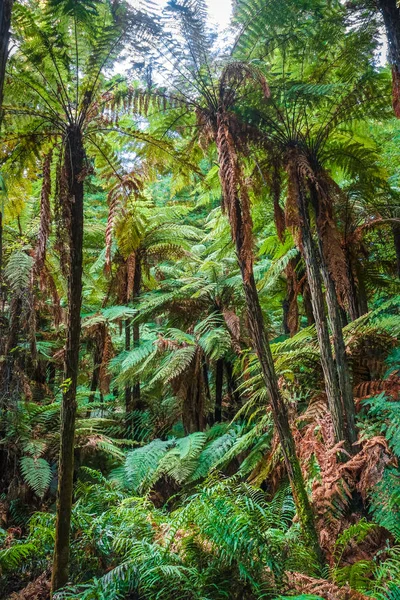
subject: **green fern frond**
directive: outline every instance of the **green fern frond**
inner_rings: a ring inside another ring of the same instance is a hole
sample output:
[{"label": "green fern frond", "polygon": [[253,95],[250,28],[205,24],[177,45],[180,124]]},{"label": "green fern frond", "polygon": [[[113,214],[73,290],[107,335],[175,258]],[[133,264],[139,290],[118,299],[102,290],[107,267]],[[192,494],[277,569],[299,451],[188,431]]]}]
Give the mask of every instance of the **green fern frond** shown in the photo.
[{"label": "green fern frond", "polygon": [[21,458],[20,463],[21,470],[24,480],[29,486],[39,497],[43,497],[49,486],[52,476],[51,468],[48,462],[42,458],[34,458],[25,456]]}]

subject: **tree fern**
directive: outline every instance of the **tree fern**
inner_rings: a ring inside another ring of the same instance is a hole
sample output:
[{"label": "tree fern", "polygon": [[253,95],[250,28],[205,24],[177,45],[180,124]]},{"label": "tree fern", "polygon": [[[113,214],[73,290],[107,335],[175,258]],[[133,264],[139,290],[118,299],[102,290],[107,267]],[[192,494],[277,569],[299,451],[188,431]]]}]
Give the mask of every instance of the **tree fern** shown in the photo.
[{"label": "tree fern", "polygon": [[21,468],[21,471],[25,481],[29,486],[39,497],[43,497],[49,486],[52,476],[51,468],[48,462],[42,458],[34,458],[26,456],[21,458],[20,464]]}]

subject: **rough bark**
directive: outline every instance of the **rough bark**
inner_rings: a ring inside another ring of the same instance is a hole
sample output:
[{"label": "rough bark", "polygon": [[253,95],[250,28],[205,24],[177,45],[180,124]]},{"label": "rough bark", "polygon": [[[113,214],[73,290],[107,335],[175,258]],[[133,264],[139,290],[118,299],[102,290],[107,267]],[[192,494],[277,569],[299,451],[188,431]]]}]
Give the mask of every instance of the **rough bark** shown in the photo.
[{"label": "rough bark", "polygon": [[[132,413],[140,407],[140,382],[136,381],[132,386],[127,386],[125,389],[125,406],[127,417],[127,426],[130,434],[133,434],[133,429],[134,425],[132,417]],[[142,279],[142,271],[140,255],[138,252],[135,258],[133,278],[132,292],[128,292],[128,296],[127,301],[129,302],[132,296],[133,299],[137,298],[140,294]],[[139,346],[140,342],[140,338],[139,325],[135,322],[131,327],[128,320],[125,320],[125,350],[129,351],[131,348],[131,332],[132,334],[132,347],[135,348]]]},{"label": "rough bark", "polygon": [[350,374],[343,335],[341,315],[334,284],[326,266],[322,259],[322,273],[326,291],[326,299],[333,340],[335,365],[337,370],[339,387],[343,408],[345,436],[341,439],[345,439],[346,449],[350,454],[355,452],[354,444],[357,439],[355,420],[355,407],[352,390],[352,386]]},{"label": "rough bark", "polygon": [[[13,0],[0,0],[0,128],[1,128],[3,112],[2,109],[6,66],[8,57],[8,48],[9,44],[11,19]],[[2,210],[0,207],[0,286],[2,279],[2,254],[3,256],[2,247],[3,228],[2,217]],[[1,285],[0,290],[1,296],[3,291]]]},{"label": "rough bark", "polygon": [[297,333],[299,324],[299,314],[297,297],[298,289],[296,271],[296,267],[298,263],[298,257],[290,260],[286,268],[286,296],[283,302],[283,329],[285,334],[290,334],[291,337]]},{"label": "rough bark", "polygon": [[388,57],[392,70],[392,98],[393,108],[396,116],[400,119],[400,9],[396,0],[378,0],[378,6],[383,18],[388,42]]},{"label": "rough bark", "polygon": [[313,325],[315,322],[311,299],[311,295],[309,285],[307,281],[303,284],[303,304],[304,310],[307,320],[308,326]]},{"label": "rough bark", "polygon": [[[318,197],[318,191],[313,185],[311,191],[314,206],[316,207],[317,215],[316,221],[317,225],[317,235],[319,255],[322,276],[326,291],[326,301],[328,313],[328,317],[332,333],[334,352],[334,360],[337,373],[340,396],[342,407],[344,434],[343,440],[345,441],[346,449],[350,454],[355,452],[354,444],[357,439],[357,435],[355,421],[355,407],[352,389],[352,385],[346,352],[343,334],[343,325],[347,324],[346,313],[342,314],[334,281],[330,273],[324,252],[322,236],[323,232],[319,230],[318,208],[320,204]],[[354,298],[352,303],[356,304]]]},{"label": "rough bark", "polygon": [[221,422],[222,418],[222,404],[223,382],[224,362],[225,361],[221,358],[216,361],[215,372],[215,422]]},{"label": "rough bark", "polygon": [[[128,384],[125,388],[125,409],[127,421],[128,430],[131,423],[132,401],[132,388]],[[125,351],[129,352],[131,348],[131,328],[129,319],[124,320],[125,345]]]},{"label": "rough bark", "polygon": [[315,526],[314,518],[305,487],[300,465],[296,454],[295,443],[290,426],[287,408],[280,394],[270,347],[265,328],[256,286],[253,274],[249,278],[244,280],[244,287],[252,340],[260,362],[264,382],[266,386],[271,405],[275,426],[278,432],[281,447],[284,460],[303,533],[309,545],[314,551],[317,558],[322,564],[324,560]]},{"label": "rough bark", "polygon": [[347,275],[349,282],[348,307],[349,314],[352,321],[355,320],[361,316],[360,312],[360,308],[358,300],[358,288],[354,276],[352,267],[350,254],[347,249],[345,253],[346,259],[346,267]]},{"label": "rough bark", "polygon": [[396,255],[396,273],[398,278],[400,278],[400,224],[396,223],[393,223],[392,226],[393,238]]},{"label": "rough bark", "polygon": [[302,252],[304,256],[308,283],[310,290],[311,299],[321,357],[321,363],[323,371],[328,404],[332,417],[336,440],[339,441],[344,440],[347,446],[350,446],[350,442],[347,438],[344,422],[343,408],[340,395],[339,385],[336,368],[332,352],[328,323],[326,318],[318,251],[313,240],[305,194],[296,173],[291,173],[291,180],[296,182],[296,198],[300,221],[301,240]]},{"label": "rough bark", "polygon": [[64,371],[64,388],[61,411],[60,451],[58,477],[56,532],[52,578],[52,594],[68,582],[69,566],[69,550],[73,484],[75,424],[76,416],[76,391],[78,374],[81,324],[82,280],[83,216],[83,180],[82,175],[84,159],[84,152],[81,131],[77,126],[70,126],[66,133],[64,150],[65,162],[65,177],[68,188],[69,240],[68,306],[67,335]]},{"label": "rough bark", "polygon": [[[142,280],[142,273],[141,258],[139,254],[135,262],[135,269],[133,287],[133,295],[134,299],[138,298],[140,294],[141,290]],[[141,394],[140,391],[140,382],[136,381],[132,388],[132,404],[135,409],[140,409]],[[139,347],[140,343],[140,337],[139,324],[134,322],[133,327],[133,348]]]},{"label": "rough bark", "polygon": [[10,29],[13,0],[1,0],[0,5],[0,125],[1,127],[2,115],[2,108],[4,87],[5,73],[8,56],[8,51],[10,35]]},{"label": "rough bark", "polygon": [[214,133],[218,152],[220,178],[223,196],[223,206],[228,213],[231,229],[232,238],[234,242],[245,294],[249,325],[252,343],[258,357],[271,408],[296,506],[298,516],[304,536],[320,562],[324,562],[315,525],[314,518],[305,487],[300,465],[296,453],[294,438],[290,426],[287,408],[280,393],[271,351],[256,287],[253,269],[252,226],[249,201],[242,175],[233,137],[230,131],[227,115],[221,113],[218,117]]}]

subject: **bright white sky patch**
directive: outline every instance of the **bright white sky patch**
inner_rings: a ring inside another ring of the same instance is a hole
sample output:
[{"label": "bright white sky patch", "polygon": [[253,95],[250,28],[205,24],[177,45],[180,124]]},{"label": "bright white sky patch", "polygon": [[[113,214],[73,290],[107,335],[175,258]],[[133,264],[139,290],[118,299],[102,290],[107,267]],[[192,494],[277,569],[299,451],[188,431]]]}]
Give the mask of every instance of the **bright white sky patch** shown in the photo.
[{"label": "bright white sky patch", "polygon": [[[232,0],[206,0],[208,7],[209,23],[216,26],[220,30],[225,29],[229,24],[232,12]],[[140,7],[142,10],[146,11],[146,0],[127,0],[134,6]],[[160,6],[160,12],[167,3],[167,0],[151,0],[151,4]]]},{"label": "bright white sky patch", "polygon": [[209,19],[211,24],[215,24],[221,29],[225,29],[229,24],[231,16],[232,10],[232,5],[231,0],[207,0],[208,7]]}]

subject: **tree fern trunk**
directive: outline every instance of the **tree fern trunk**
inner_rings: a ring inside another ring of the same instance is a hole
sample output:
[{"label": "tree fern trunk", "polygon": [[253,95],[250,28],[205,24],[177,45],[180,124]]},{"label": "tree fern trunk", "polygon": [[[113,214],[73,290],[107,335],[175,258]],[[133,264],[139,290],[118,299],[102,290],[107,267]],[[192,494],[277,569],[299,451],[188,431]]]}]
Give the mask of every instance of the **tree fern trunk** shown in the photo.
[{"label": "tree fern trunk", "polygon": [[339,303],[334,282],[329,271],[324,252],[322,240],[323,232],[320,231],[318,225],[318,207],[322,204],[322,199],[318,197],[318,191],[313,185],[311,191],[313,202],[317,212],[317,219],[316,217],[319,258],[323,280],[326,291],[326,301],[328,312],[328,317],[332,332],[334,352],[334,360],[337,373],[339,389],[341,399],[343,419],[344,435],[341,439],[345,441],[346,449],[350,454],[355,452],[354,444],[357,439],[355,420],[355,407],[352,390],[352,386],[345,346],[342,326],[346,324],[346,314],[343,315]]},{"label": "tree fern trunk", "polygon": [[221,422],[222,418],[222,402],[223,382],[224,360],[221,358],[216,361],[215,372],[215,422]]},{"label": "tree fern trunk", "polygon": [[320,248],[323,278],[326,290],[326,299],[328,311],[328,315],[332,332],[335,355],[335,363],[338,376],[339,388],[343,407],[345,435],[344,439],[349,453],[354,453],[354,445],[357,439],[355,420],[355,407],[352,390],[352,386],[348,364],[343,334],[340,310],[334,283],[323,260],[322,253],[322,248]]},{"label": "tree fern trunk", "polygon": [[11,17],[13,0],[1,0],[0,5],[0,127],[2,120],[2,108],[4,85],[6,65],[7,63],[10,34]]},{"label": "tree fern trunk", "polygon": [[232,238],[234,242],[244,288],[249,325],[252,343],[258,357],[281,447],[299,519],[304,536],[321,564],[324,562],[323,555],[319,542],[312,511],[307,494],[301,469],[296,453],[295,443],[290,426],[287,408],[280,394],[270,346],[259,301],[253,269],[252,225],[249,199],[242,175],[234,139],[229,126],[229,116],[222,112],[217,118],[215,134],[219,163],[219,174],[223,196],[223,207],[228,213]]},{"label": "tree fern trunk", "polygon": [[[131,423],[131,418],[130,418],[132,410],[132,388],[128,384],[125,388],[125,403],[126,421],[127,429],[129,430]],[[126,352],[129,352],[131,348],[131,328],[128,318],[124,322],[125,344],[124,348]]]},{"label": "tree fern trunk", "polygon": [[[138,299],[140,295],[142,282],[142,273],[141,258],[139,254],[135,262],[135,268],[133,288],[133,295],[134,299]],[[141,403],[140,382],[139,380],[134,383],[132,390],[132,404],[135,409],[141,409]],[[138,323],[134,323],[133,328],[133,347],[135,348],[139,347],[140,343],[140,332]]]},{"label": "tree fern trunk", "polygon": [[392,226],[393,237],[396,256],[397,277],[400,278],[400,224],[396,223],[395,222]]},{"label": "tree fern trunk", "polygon": [[68,186],[69,232],[69,242],[68,307],[67,336],[65,356],[64,385],[61,412],[60,450],[58,476],[58,484],[56,530],[52,582],[52,593],[64,586],[68,581],[70,528],[73,486],[75,429],[76,411],[76,391],[78,374],[81,324],[82,280],[83,212],[83,182],[82,173],[84,158],[83,144],[80,128],[71,125],[67,130],[64,149],[66,182]]},{"label": "tree fern trunk", "polygon": [[324,561],[322,551],[320,547],[313,514],[307,494],[299,462],[296,454],[295,443],[290,426],[287,408],[280,394],[270,347],[265,328],[253,273],[249,278],[244,278],[243,282],[252,340],[258,356],[265,384],[270,401],[275,425],[278,432],[281,448],[290,482],[299,520],[301,524],[303,533],[308,543],[309,547],[313,549],[317,558],[322,564]]},{"label": "tree fern trunk", "polygon": [[315,319],[317,335],[321,356],[321,363],[324,375],[325,388],[329,407],[332,417],[335,435],[337,441],[345,440],[346,446],[350,445],[344,425],[343,407],[341,400],[336,368],[332,352],[324,302],[318,252],[313,240],[304,190],[301,189],[301,185],[297,177],[296,168],[294,167],[295,172],[291,173],[292,181],[296,183],[296,196],[301,226],[301,235],[302,251],[304,256],[308,283],[310,288],[312,306]]},{"label": "tree fern trunk", "polygon": [[397,117],[400,118],[400,9],[396,0],[378,0],[378,6],[383,18],[388,42],[388,51],[389,59],[392,69],[392,98],[394,111]]},{"label": "tree fern trunk", "polygon": [[[2,109],[5,73],[8,55],[8,49],[10,34],[11,17],[13,0],[0,0],[0,129],[2,122]],[[2,208],[0,208],[0,299],[2,299],[3,292],[2,279],[3,250],[2,249],[3,244],[2,241],[3,237]]]}]

